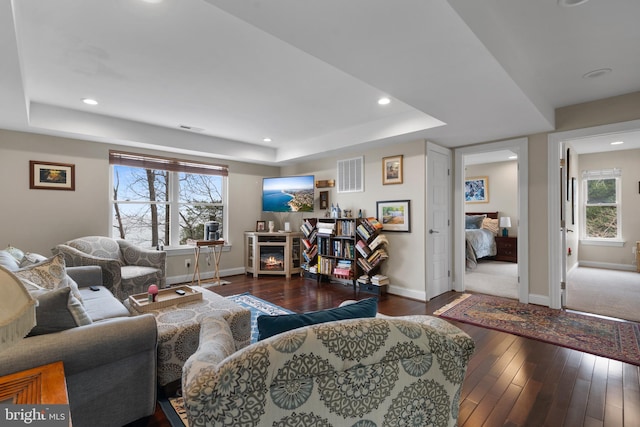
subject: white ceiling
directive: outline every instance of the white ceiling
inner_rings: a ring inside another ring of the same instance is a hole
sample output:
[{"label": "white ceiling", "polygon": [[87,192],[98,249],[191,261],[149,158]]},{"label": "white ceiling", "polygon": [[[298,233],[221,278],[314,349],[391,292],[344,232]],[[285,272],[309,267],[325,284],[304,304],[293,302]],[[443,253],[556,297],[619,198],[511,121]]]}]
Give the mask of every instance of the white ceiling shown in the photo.
[{"label": "white ceiling", "polygon": [[[164,0],[154,3],[137,0],[0,0],[0,128],[58,135],[89,140],[267,164],[286,164],[328,154],[423,138],[450,147],[553,130],[555,108],[640,90],[640,0],[593,0],[572,8],[559,7],[556,0],[395,0],[324,0],[316,3],[297,0]],[[614,71],[597,79],[582,79],[583,73],[607,67]],[[92,108],[81,103],[82,97],[96,98],[100,103]],[[376,105],[380,96],[389,96],[393,102],[386,106]],[[195,132],[178,128],[183,125],[201,129]]]}]

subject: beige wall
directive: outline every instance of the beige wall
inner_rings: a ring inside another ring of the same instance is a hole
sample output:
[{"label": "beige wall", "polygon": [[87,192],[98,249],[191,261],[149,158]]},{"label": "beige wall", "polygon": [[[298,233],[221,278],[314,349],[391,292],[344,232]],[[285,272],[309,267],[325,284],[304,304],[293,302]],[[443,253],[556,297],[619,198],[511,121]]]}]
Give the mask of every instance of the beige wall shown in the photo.
[{"label": "beige wall", "polygon": [[620,168],[622,172],[621,183],[622,237],[625,242],[624,247],[596,246],[580,244],[578,257],[580,262],[605,263],[632,268],[635,263],[635,256],[632,251],[636,241],[640,239],[640,221],[637,216],[640,211],[640,194],[638,194],[638,182],[640,182],[640,150],[623,150],[603,153],[585,154],[579,156],[580,166],[580,171],[613,168]]},{"label": "beige wall", "polygon": [[[426,299],[425,288],[426,269],[425,264],[425,230],[426,142],[421,140],[345,155],[315,160],[282,168],[282,175],[314,174],[317,180],[336,179],[337,169],[337,160],[356,157],[364,155],[365,188],[363,192],[349,193],[337,193],[336,187],[316,190],[316,198],[320,190],[330,190],[329,203],[338,203],[341,209],[352,209],[355,216],[360,208],[365,216],[376,216],[376,201],[411,200],[411,232],[385,232],[389,242],[389,258],[382,267],[382,273],[389,276],[391,283],[390,292],[422,300]],[[382,185],[382,158],[403,154],[404,184]],[[305,217],[324,215],[324,211],[317,211],[312,215],[306,213]],[[319,207],[316,199],[316,209]]]},{"label": "beige wall", "polygon": [[517,205],[518,185],[517,170],[517,161],[508,161],[465,166],[465,178],[483,176],[487,176],[489,184],[489,203],[465,203],[465,212],[493,212],[498,211],[500,216],[507,216],[511,218],[512,227],[509,230],[509,236],[517,236],[517,227],[518,222]]},{"label": "beige wall", "polygon": [[[10,244],[27,251],[49,255],[51,248],[57,244],[80,236],[109,234],[109,174],[108,151],[115,148],[130,149],[107,144],[4,130],[0,130],[0,179],[3,184],[0,190],[2,205],[0,212],[0,248]],[[228,238],[231,248],[221,256],[221,270],[238,273],[243,267],[243,231],[253,230],[261,207],[261,193],[262,177],[279,175],[280,169],[275,167],[186,156],[180,156],[189,159],[228,164],[230,169],[229,184],[230,199],[227,213],[229,217]],[[29,160],[34,160],[75,164],[76,191],[29,190]],[[168,258],[168,277],[178,276],[182,279],[189,277],[193,272],[193,265],[188,271],[184,265],[184,259],[194,257],[190,250],[183,255]],[[147,150],[135,150],[139,152],[154,153]]]},{"label": "beige wall", "polygon": [[[547,159],[548,133],[529,135],[529,237],[530,294],[549,296],[548,274],[549,266],[547,255],[549,246],[548,232]],[[556,109],[556,131],[565,131],[585,128],[640,119],[640,92]]]}]

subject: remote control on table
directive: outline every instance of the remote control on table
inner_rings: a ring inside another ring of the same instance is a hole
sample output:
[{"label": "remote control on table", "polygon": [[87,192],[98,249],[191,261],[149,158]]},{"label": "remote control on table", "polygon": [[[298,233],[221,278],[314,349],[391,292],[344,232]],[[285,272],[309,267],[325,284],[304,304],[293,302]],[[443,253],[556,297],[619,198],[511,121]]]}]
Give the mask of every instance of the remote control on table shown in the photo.
[{"label": "remote control on table", "polygon": [[180,289],[179,289],[175,291],[178,295],[185,295],[185,291]]}]

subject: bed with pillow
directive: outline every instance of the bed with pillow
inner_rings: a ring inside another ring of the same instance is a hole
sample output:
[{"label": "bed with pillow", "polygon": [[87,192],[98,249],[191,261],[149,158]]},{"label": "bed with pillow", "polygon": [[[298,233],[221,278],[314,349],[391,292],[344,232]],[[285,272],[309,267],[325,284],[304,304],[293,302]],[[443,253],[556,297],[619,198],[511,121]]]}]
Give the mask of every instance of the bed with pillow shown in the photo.
[{"label": "bed with pillow", "polygon": [[465,222],[466,250],[466,267],[471,270],[477,266],[477,261],[482,258],[495,256],[497,253],[495,238],[499,231],[498,216],[498,212],[479,213],[471,212],[466,213]]}]

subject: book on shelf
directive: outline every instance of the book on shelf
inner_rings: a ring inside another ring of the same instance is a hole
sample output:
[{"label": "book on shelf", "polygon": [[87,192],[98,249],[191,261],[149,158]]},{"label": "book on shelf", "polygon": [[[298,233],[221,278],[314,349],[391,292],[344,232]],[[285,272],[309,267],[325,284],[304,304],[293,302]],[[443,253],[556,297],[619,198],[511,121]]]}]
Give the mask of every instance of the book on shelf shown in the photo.
[{"label": "book on shelf", "polygon": [[374,217],[369,217],[365,219],[367,220],[367,222],[376,230],[381,230],[383,227],[382,223],[381,223]]},{"label": "book on shelf", "polygon": [[365,227],[363,223],[361,223],[361,224],[357,226],[356,230],[359,235],[365,240],[369,240],[369,239],[371,236],[371,232]]},{"label": "book on shelf", "polygon": [[317,234],[326,236],[333,235],[335,227],[335,223],[331,222],[332,223],[322,222],[318,222],[316,225]]},{"label": "book on shelf", "polygon": [[372,251],[379,247],[380,246],[386,244],[388,244],[388,240],[386,236],[384,234],[380,234],[377,236],[369,243],[368,248]]},{"label": "book on shelf", "polygon": [[371,282],[371,284],[376,285],[380,285],[389,284],[390,282],[388,277],[384,275],[380,274],[376,274],[370,278]]},{"label": "book on shelf", "polygon": [[369,276],[365,274],[366,275],[362,275],[356,280],[360,283],[366,284],[370,284],[371,282],[370,278]]},{"label": "book on shelf", "polygon": [[368,257],[371,252],[371,250],[367,244],[363,241],[362,240],[358,240],[357,244],[356,242],[356,247],[358,251],[362,256],[367,257]]}]

